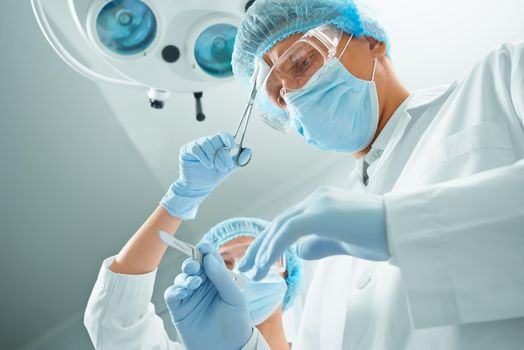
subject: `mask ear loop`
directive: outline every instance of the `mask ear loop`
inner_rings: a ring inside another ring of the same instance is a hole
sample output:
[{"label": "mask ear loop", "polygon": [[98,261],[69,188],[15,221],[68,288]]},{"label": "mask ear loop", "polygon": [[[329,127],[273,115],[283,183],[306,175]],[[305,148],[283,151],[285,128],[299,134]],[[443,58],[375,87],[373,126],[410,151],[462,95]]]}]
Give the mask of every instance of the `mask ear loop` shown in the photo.
[{"label": "mask ear loop", "polygon": [[[353,37],[353,35],[352,33],[349,39],[346,43],[341,53],[337,58],[340,59],[346,51]],[[377,64],[377,57],[374,57],[374,64],[372,72],[371,81],[373,81],[375,80],[375,76]]]},{"label": "mask ear loop", "polygon": [[376,70],[377,64],[377,57],[374,57],[374,63],[371,79],[371,81],[374,81],[375,77]]}]

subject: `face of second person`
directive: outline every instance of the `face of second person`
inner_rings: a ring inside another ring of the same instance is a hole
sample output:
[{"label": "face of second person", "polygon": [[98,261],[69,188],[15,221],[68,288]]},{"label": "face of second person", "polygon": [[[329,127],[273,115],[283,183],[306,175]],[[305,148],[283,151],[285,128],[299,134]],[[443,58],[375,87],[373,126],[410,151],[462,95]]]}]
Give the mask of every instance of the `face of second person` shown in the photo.
[{"label": "face of second person", "polygon": [[[220,247],[218,251],[221,255],[227,268],[232,271],[241,258],[237,253],[240,252],[245,252],[245,250],[255,239],[252,237],[238,237],[226,243]],[[283,300],[282,299],[278,308],[267,318],[261,323],[257,324],[257,328],[264,333],[265,327],[271,327],[271,324],[282,324],[282,304]],[[285,279],[287,276],[287,271],[280,273],[281,277]],[[250,285],[253,288],[257,288],[257,281]],[[245,297],[249,300],[249,295]],[[271,332],[276,332],[273,328]],[[247,289],[242,292],[246,293]],[[280,337],[284,337],[282,333]],[[264,285],[259,287],[264,288]]]},{"label": "face of second person", "polygon": [[243,244],[249,244],[253,242],[255,238],[251,237],[238,237],[226,243],[219,248],[219,254],[221,254],[228,269],[231,270],[235,267],[235,258],[232,257],[227,254],[224,254],[225,250],[226,252],[228,247],[229,248],[236,245]]},{"label": "face of second person", "polygon": [[[224,244],[220,247],[218,251],[221,255],[227,268],[232,271],[235,267],[235,264],[238,262],[236,258],[226,253],[230,248],[235,246],[242,245],[249,245],[256,239],[252,237],[238,237]],[[280,274],[283,278],[287,278],[287,271],[285,271]]]}]

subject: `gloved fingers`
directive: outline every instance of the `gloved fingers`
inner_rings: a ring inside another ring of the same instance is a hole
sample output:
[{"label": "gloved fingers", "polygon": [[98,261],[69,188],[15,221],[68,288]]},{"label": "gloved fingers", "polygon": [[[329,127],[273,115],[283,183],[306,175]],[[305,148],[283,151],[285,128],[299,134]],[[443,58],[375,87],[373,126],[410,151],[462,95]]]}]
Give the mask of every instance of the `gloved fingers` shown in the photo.
[{"label": "gloved fingers", "polygon": [[191,144],[186,144],[181,147],[179,154],[179,160],[180,162],[189,160],[193,160],[195,157],[192,150],[194,145],[194,143],[189,143]]},{"label": "gloved fingers", "polygon": [[176,276],[173,287],[175,288],[171,291],[170,300],[174,302],[181,302],[188,299],[192,297],[196,290],[202,285],[203,281],[200,276],[189,276],[183,273]]},{"label": "gloved fingers", "polygon": [[255,263],[255,259],[259,250],[260,245],[264,242],[264,240],[268,233],[270,226],[258,234],[258,235],[254,241],[250,244],[244,255],[238,264],[237,267],[240,272],[246,272],[250,270],[254,267]]},{"label": "gloved fingers", "polygon": [[223,162],[227,169],[227,171],[230,171],[236,167],[236,165],[234,161],[233,160],[233,156],[230,155],[230,151],[229,149],[221,148],[218,152],[218,156]]},{"label": "gloved fingers", "polygon": [[203,267],[209,280],[215,287],[224,303],[231,305],[236,306],[243,300],[243,295],[239,288],[236,285],[229,273],[222,259],[216,250],[209,245],[205,246],[199,245],[199,249],[204,255]]},{"label": "gloved fingers", "polygon": [[[227,132],[226,132],[221,131],[218,135],[220,138],[223,144],[230,149],[236,149],[237,147],[236,141],[233,135]],[[227,159],[228,169],[230,170],[234,169],[237,165],[236,161],[235,156],[231,156],[229,152],[227,152]]]},{"label": "gloved fingers", "polygon": [[174,285],[178,287],[190,290],[194,290],[201,286],[203,280],[200,276],[188,275],[184,273],[180,273],[182,274],[177,275],[174,281]]},{"label": "gloved fingers", "polygon": [[[283,225],[284,225],[292,218],[302,214],[303,210],[303,206],[299,204],[289,208],[274,219],[269,227],[265,231],[265,236],[259,235],[254,243],[251,244],[248,250],[244,256],[249,258],[248,259],[245,259],[246,265],[243,269],[239,267],[239,271],[245,272],[250,269],[254,267],[257,261],[259,255],[265,251],[267,242],[270,238],[275,232],[279,232]],[[258,244],[253,244],[256,242]],[[248,260],[249,259],[249,263],[248,265]]]},{"label": "gloved fingers", "polygon": [[297,256],[305,260],[316,260],[335,255],[350,255],[351,247],[345,243],[334,239],[315,236],[311,236],[299,241],[296,245]]},{"label": "gloved fingers", "polygon": [[174,284],[177,287],[186,288],[185,285],[185,278],[189,276],[184,273],[180,273],[175,277]]},{"label": "gloved fingers", "polygon": [[303,212],[302,206],[298,205],[289,208],[281,214],[274,219],[271,225],[258,235],[256,239],[250,245],[244,256],[238,265],[238,269],[242,272],[246,272],[253,268],[255,265],[257,254],[262,251],[261,248],[262,244],[266,241],[266,237],[274,231],[279,229],[282,225],[286,223],[288,219],[295,216]]},{"label": "gloved fingers", "polygon": [[198,288],[202,285],[203,281],[201,277],[199,276],[189,276],[187,277],[186,278],[186,285],[188,289],[193,290],[197,289]]},{"label": "gloved fingers", "polygon": [[227,132],[223,132],[218,133],[218,135],[222,141],[225,146],[229,148],[235,148],[236,146],[236,142],[233,135]]},{"label": "gloved fingers", "polygon": [[289,208],[285,211],[277,216],[272,222],[269,229],[273,232],[279,231],[283,225],[285,225],[290,219],[299,215],[303,213],[304,209],[300,202],[299,204]]},{"label": "gloved fingers", "polygon": [[190,275],[198,275],[201,270],[201,266],[198,261],[192,258],[188,258],[183,262],[182,266],[182,270],[185,274]]},{"label": "gloved fingers", "polygon": [[214,248],[211,244],[204,242],[202,242],[197,244],[196,248],[203,254],[213,254],[220,263],[225,266],[225,263],[222,257],[218,252],[218,250]]},{"label": "gloved fingers", "polygon": [[272,226],[260,247],[257,255],[255,259],[255,264],[256,272],[253,278],[256,282],[257,281],[265,277],[273,263],[283,256],[286,250],[302,236],[307,234],[307,223],[308,225],[307,215],[299,214],[290,218],[283,224],[276,228]]},{"label": "gloved fingers", "polygon": [[207,157],[211,160],[212,164],[213,167],[222,172],[226,172],[225,164],[222,162],[220,160],[216,155],[218,149],[213,145],[211,140],[210,139],[206,139],[202,144],[202,148],[204,151]]},{"label": "gloved fingers", "polygon": [[188,297],[189,293],[188,289],[178,287],[174,285],[172,285],[166,289],[164,293],[164,298],[167,305],[171,308],[171,307],[175,307],[181,302]]},{"label": "gloved fingers", "polygon": [[201,144],[197,143],[193,144],[190,151],[204,167],[208,169],[212,169],[213,168],[213,164],[212,159],[209,159],[209,158],[202,148]]},{"label": "gloved fingers", "polygon": [[[229,148],[227,148],[218,134],[210,140],[214,148],[216,153],[215,158],[215,162],[220,164],[220,171],[226,172],[233,168],[234,166],[233,162],[229,153]],[[217,169],[218,167],[219,164],[217,164]]]},{"label": "gloved fingers", "polygon": [[[207,278],[200,263],[192,258],[187,258],[182,265],[182,272],[188,275],[191,276],[199,277],[200,281],[200,285],[201,285],[206,282]],[[199,287],[198,285],[195,289]]]}]

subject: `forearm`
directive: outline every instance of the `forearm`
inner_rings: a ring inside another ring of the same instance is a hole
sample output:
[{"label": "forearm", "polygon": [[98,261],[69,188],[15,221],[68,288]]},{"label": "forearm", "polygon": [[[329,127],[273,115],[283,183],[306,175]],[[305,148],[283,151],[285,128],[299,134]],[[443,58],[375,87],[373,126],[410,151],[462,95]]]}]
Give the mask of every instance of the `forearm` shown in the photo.
[{"label": "forearm", "polygon": [[158,232],[161,230],[174,235],[182,221],[180,219],[170,216],[163,207],[158,206],[150,216],[120,251],[110,268],[110,270],[116,273],[134,275],[144,274],[155,270],[158,266],[166,250],[166,245],[159,239]]},{"label": "forearm", "polygon": [[110,269],[116,273],[132,275],[144,274],[156,270],[167,247],[161,242],[158,234],[160,230],[174,235],[182,221],[194,219],[199,205],[214,189],[217,185],[236,169],[232,157],[219,158],[217,162],[213,160],[216,152],[226,147],[232,148],[236,146],[233,135],[225,133],[220,133],[214,136],[199,139],[183,146],[180,153],[180,172],[179,177],[170,187],[166,194],[162,199],[160,204],[147,220],[120,251]]}]

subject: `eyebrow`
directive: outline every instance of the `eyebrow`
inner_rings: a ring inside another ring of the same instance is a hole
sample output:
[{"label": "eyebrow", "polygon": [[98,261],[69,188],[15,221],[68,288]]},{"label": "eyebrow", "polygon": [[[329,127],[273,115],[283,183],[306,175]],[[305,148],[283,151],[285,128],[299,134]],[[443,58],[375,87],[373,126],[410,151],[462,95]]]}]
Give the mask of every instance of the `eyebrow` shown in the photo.
[{"label": "eyebrow", "polygon": [[287,40],[297,35],[297,39],[292,42],[283,49],[278,48],[277,53],[278,55],[276,59],[278,60],[287,50],[288,49],[304,34],[302,33],[296,33],[280,41],[276,44],[267,52],[262,56],[264,60],[270,67],[271,68],[275,62],[273,61],[269,61],[270,56],[269,53],[271,51],[279,44],[283,42],[285,40]]}]

